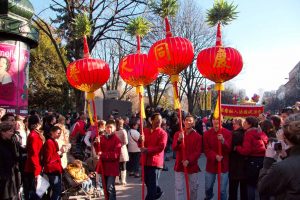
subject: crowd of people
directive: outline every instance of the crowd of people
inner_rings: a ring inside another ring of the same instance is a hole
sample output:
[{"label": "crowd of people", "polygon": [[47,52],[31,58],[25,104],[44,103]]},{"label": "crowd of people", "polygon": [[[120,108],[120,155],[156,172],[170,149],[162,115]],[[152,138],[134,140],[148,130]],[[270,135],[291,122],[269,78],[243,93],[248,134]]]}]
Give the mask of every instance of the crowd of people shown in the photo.
[{"label": "crowd of people", "polygon": [[[160,199],[165,193],[159,185],[161,170],[170,170],[165,166],[164,161],[169,159],[165,154],[173,151],[175,180],[174,185],[175,200],[186,200],[186,189],[185,178],[188,178],[190,199],[195,200],[199,199],[199,159],[202,154],[206,156],[205,179],[205,199],[212,199],[214,195],[213,187],[221,165],[221,200],[234,200],[238,198],[242,200],[267,199],[300,199],[300,176],[296,174],[300,161],[300,114],[299,109],[286,108],[278,115],[272,115],[262,114],[258,117],[253,117],[226,119],[221,116],[223,123],[221,127],[217,118],[212,115],[209,119],[196,117],[183,113],[183,121],[180,125],[177,113],[166,110],[147,107],[144,124],[143,134],[140,133],[140,119],[135,115],[128,117],[119,117],[109,116],[107,120],[88,119],[86,113],[61,115],[53,112],[46,113],[42,118],[34,110],[27,117],[1,112],[0,134],[0,199],[23,199],[27,200],[36,199],[61,199],[65,185],[62,174],[68,173],[73,180],[80,184],[84,193],[90,195],[97,191],[102,195],[106,195],[109,200],[117,199],[115,184],[126,186],[128,176],[141,178],[141,170],[140,163],[144,164],[144,178],[147,191],[145,199],[150,200]],[[49,186],[43,195],[38,195],[37,190],[41,176],[47,178]]]}]

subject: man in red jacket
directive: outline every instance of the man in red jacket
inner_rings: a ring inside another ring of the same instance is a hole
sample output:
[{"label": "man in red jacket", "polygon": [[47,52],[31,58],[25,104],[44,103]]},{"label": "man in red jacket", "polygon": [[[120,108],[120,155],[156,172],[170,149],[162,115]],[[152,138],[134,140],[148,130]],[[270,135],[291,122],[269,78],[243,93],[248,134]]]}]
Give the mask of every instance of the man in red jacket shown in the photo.
[{"label": "man in red jacket", "polygon": [[[193,115],[187,115],[184,121],[184,132],[179,131],[175,133],[172,146],[173,151],[176,151],[176,160],[174,168],[175,174],[175,200],[182,200],[186,199],[184,193],[185,182],[184,173],[184,167],[188,168],[187,169],[189,181],[190,191],[190,200],[197,200],[197,196],[199,183],[199,175],[200,169],[198,164],[198,160],[201,154],[202,146],[202,136],[193,129],[195,123]],[[183,135],[184,136],[185,150],[186,158],[184,161],[182,147]]]},{"label": "man in red jacket", "polygon": [[[116,198],[115,181],[116,176],[119,176],[119,160],[121,149],[121,142],[117,136],[115,135],[116,125],[115,120],[108,120],[106,123],[105,131],[103,135],[97,137],[94,144],[95,148],[96,151],[99,156],[99,162],[101,159],[102,163],[102,169],[98,161],[96,172],[97,171],[98,174],[104,174],[105,181],[108,198],[110,200],[115,200]],[[100,144],[100,150],[99,147],[99,142]]]},{"label": "man in red jacket", "polygon": [[[213,192],[213,188],[215,181],[216,176],[218,173],[218,162],[221,162],[221,200],[227,200],[227,187],[228,181],[229,159],[229,155],[231,148],[231,143],[232,137],[231,132],[224,128],[219,126],[219,120],[212,115],[211,120],[213,127],[209,130],[204,133],[204,152],[206,156],[207,160],[206,164],[205,185],[205,199],[208,200],[212,199],[214,195]],[[218,150],[218,141],[222,142],[221,143],[222,151],[222,155],[219,155]],[[222,115],[221,120],[222,122]]]},{"label": "man in red jacket", "polygon": [[[163,192],[159,186],[158,181],[161,171],[163,167],[164,157],[164,150],[166,146],[167,142],[167,134],[161,127],[162,120],[162,116],[158,113],[154,113],[151,118],[151,128],[144,128],[144,136],[141,135],[139,142],[139,147],[141,147],[141,151],[145,159],[145,165],[144,169],[145,175],[145,183],[147,187],[147,191],[146,200],[153,200],[158,199],[162,196]],[[144,140],[144,147],[141,145]]]}]

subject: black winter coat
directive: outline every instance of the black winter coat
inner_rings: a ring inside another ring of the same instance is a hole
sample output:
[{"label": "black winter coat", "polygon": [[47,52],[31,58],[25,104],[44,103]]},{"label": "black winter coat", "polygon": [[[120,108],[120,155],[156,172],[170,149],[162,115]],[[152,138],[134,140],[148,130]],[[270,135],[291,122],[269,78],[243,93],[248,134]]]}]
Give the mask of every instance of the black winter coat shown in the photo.
[{"label": "black winter coat", "polygon": [[246,157],[240,154],[236,151],[232,151],[235,146],[240,146],[243,144],[244,132],[245,132],[241,127],[240,129],[232,131],[232,150],[229,156],[229,178],[237,180],[246,179],[246,175],[245,170],[246,164],[245,159],[246,161]]},{"label": "black winter coat", "polygon": [[0,137],[0,199],[6,199],[15,197],[18,193],[21,183],[21,178],[18,164],[19,162],[19,157],[18,146],[14,140],[2,140]]},{"label": "black winter coat", "polygon": [[258,190],[261,195],[274,196],[276,200],[300,200],[300,175],[299,171],[300,167],[300,146],[293,146],[288,152],[288,157],[281,162],[277,162],[271,158],[265,158],[263,167],[260,172],[258,184]]}]

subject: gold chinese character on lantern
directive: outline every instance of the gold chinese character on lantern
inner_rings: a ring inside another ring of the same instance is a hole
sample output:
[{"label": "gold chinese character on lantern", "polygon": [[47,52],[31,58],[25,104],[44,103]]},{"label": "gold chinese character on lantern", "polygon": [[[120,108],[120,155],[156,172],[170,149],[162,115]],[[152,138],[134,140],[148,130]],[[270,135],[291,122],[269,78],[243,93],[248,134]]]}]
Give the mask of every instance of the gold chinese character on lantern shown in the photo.
[{"label": "gold chinese character on lantern", "polygon": [[123,64],[122,62],[121,68],[122,72],[126,71],[127,72],[131,72],[134,70],[131,68],[127,68],[128,61],[127,60],[127,56],[124,60],[123,58]]},{"label": "gold chinese character on lantern", "polygon": [[70,76],[76,83],[78,80],[78,76],[76,76],[80,73],[76,66],[75,62],[74,65],[73,63],[70,67]]},{"label": "gold chinese character on lantern", "polygon": [[166,57],[169,60],[171,60],[170,52],[169,51],[168,44],[166,43],[162,43],[158,45],[157,45],[154,50],[155,54],[156,60],[162,59]]},{"label": "gold chinese character on lantern", "polygon": [[229,68],[231,67],[227,65],[226,58],[226,52],[224,48],[219,48],[219,50],[217,52],[213,67],[218,68]]}]

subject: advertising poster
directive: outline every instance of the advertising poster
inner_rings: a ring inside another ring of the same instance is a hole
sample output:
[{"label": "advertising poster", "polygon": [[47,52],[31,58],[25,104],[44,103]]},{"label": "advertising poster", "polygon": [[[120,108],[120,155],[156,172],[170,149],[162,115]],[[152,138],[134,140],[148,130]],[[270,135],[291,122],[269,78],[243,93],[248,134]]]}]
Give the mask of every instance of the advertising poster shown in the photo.
[{"label": "advertising poster", "polygon": [[17,41],[6,43],[2,41],[0,44],[0,107],[5,108],[7,112],[12,113],[23,115],[28,115],[28,76],[29,68],[28,70],[30,51],[25,47],[28,47],[24,43]]}]

